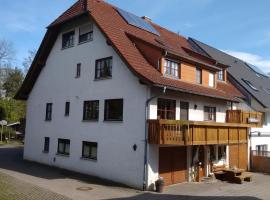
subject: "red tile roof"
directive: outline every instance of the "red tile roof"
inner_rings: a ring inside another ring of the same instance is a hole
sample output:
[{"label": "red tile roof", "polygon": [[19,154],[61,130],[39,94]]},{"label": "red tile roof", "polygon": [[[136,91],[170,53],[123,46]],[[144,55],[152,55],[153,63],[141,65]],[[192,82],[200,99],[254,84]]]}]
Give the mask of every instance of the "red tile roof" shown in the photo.
[{"label": "red tile roof", "polygon": [[[87,0],[87,8],[88,12],[97,25],[99,27],[123,60],[126,63],[130,70],[142,80],[150,84],[157,86],[166,86],[170,88],[190,93],[234,101],[238,101],[233,97],[238,96],[242,97],[241,93],[231,85],[227,84],[223,84],[222,87],[217,86],[217,89],[189,83],[179,80],[172,79],[164,77],[160,72],[150,65],[138,49],[134,45],[126,33],[131,33],[136,36],[143,39],[148,42],[159,46],[163,44],[165,48],[171,51],[176,52],[186,58],[194,59],[182,48],[193,49],[187,39],[155,24],[151,22],[151,23],[160,34],[160,36],[151,33],[131,25],[126,22],[117,11],[115,7],[101,0]],[[86,12],[84,8],[84,0],[79,0],[50,25],[48,32],[51,29],[55,29],[58,25]],[[31,92],[31,74],[26,79],[24,84],[16,96],[18,98],[27,98],[28,94],[22,94]],[[31,68],[36,67],[34,62]],[[24,89],[28,85],[28,90]]]}]

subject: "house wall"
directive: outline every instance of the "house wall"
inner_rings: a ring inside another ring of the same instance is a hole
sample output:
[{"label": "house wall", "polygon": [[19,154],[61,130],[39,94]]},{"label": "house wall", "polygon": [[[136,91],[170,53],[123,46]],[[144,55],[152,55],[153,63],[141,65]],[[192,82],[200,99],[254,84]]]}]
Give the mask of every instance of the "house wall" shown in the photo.
[{"label": "house wall", "polygon": [[[216,122],[226,122],[226,110],[229,108],[226,101],[209,98],[205,97],[186,94],[177,93],[169,91],[168,90],[164,96],[162,94],[162,90],[152,90],[151,96],[162,95],[158,98],[162,98],[175,99],[176,101],[176,119],[180,121],[180,101],[184,101],[189,102],[189,120],[196,121],[204,121],[204,106],[212,106],[216,107]],[[148,154],[149,159],[148,162],[148,185],[154,184],[154,183],[159,177],[158,171],[159,159],[159,155],[158,150],[159,146],[150,144]],[[154,98],[150,103],[149,110],[149,119],[157,119],[157,98]],[[190,174],[190,160],[187,160],[187,166]],[[187,158],[190,159],[190,148],[188,148],[187,153]],[[195,105],[197,105],[197,109],[193,109]]]},{"label": "house wall", "polygon": [[[24,159],[29,160],[96,176],[123,183],[136,188],[142,188],[143,179],[145,116],[145,104],[148,92],[146,86],[140,84],[138,79],[134,76],[122,61],[112,47],[107,45],[106,40],[98,28],[94,24],[94,30],[93,41],[78,45],[78,27],[76,27],[75,42],[74,47],[68,49],[62,50],[62,39],[60,33],[49,56],[46,64],[39,76],[27,102],[27,112],[26,133],[24,155]],[[123,122],[103,122],[104,110],[104,99],[124,98]],[[105,58],[113,55],[112,79],[95,81],[95,63],[96,59]],[[100,100],[99,111],[99,122],[83,122],[83,102],[86,100]],[[98,156],[97,161],[81,160],[82,145],[82,141],[98,142]],[[70,139],[70,155],[68,157],[57,155],[57,150],[58,138]],[[52,120],[49,122],[45,121],[45,117],[46,103],[53,103]],[[50,149],[48,154],[43,153],[44,137],[50,137]],[[64,117],[65,104],[66,100],[70,102],[70,117]],[[77,79],[75,77],[77,63],[81,63],[81,77]],[[133,144],[137,144],[137,151],[133,150]],[[68,31],[74,29],[71,26],[63,31]]]}]

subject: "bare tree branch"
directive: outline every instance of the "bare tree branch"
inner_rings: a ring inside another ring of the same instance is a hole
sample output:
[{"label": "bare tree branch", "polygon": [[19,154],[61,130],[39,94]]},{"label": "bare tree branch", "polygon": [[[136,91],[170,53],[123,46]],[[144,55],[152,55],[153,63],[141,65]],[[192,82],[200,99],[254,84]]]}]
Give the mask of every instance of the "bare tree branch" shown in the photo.
[{"label": "bare tree branch", "polygon": [[2,39],[0,39],[0,66],[2,66],[4,64],[11,62],[13,59],[14,61],[15,52],[13,46],[14,45],[10,42],[6,40]]}]

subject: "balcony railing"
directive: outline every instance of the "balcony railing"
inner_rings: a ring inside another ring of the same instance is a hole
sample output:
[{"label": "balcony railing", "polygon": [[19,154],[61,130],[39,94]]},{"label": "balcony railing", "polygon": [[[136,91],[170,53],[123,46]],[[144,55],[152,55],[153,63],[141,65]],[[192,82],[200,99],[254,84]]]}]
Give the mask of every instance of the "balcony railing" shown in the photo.
[{"label": "balcony railing", "polygon": [[258,112],[248,112],[240,110],[227,110],[226,115],[226,122],[231,123],[249,124],[253,127],[262,127],[263,123],[263,117],[262,113]]},{"label": "balcony railing", "polygon": [[148,120],[148,141],[150,144],[173,145],[195,145],[218,144],[232,144],[247,143],[248,137],[248,129],[252,126],[248,124],[227,123],[205,122],[190,121],[174,120]]}]

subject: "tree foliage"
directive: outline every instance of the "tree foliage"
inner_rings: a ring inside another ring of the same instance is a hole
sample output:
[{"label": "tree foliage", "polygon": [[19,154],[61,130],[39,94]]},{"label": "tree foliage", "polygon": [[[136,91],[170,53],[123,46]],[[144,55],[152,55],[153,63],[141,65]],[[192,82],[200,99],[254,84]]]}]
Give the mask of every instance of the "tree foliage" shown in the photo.
[{"label": "tree foliage", "polygon": [[9,71],[5,82],[4,81],[3,87],[6,91],[7,98],[8,97],[14,97],[14,96],[20,87],[22,83],[24,78],[24,74],[23,73],[20,69],[16,68],[13,70]]}]

